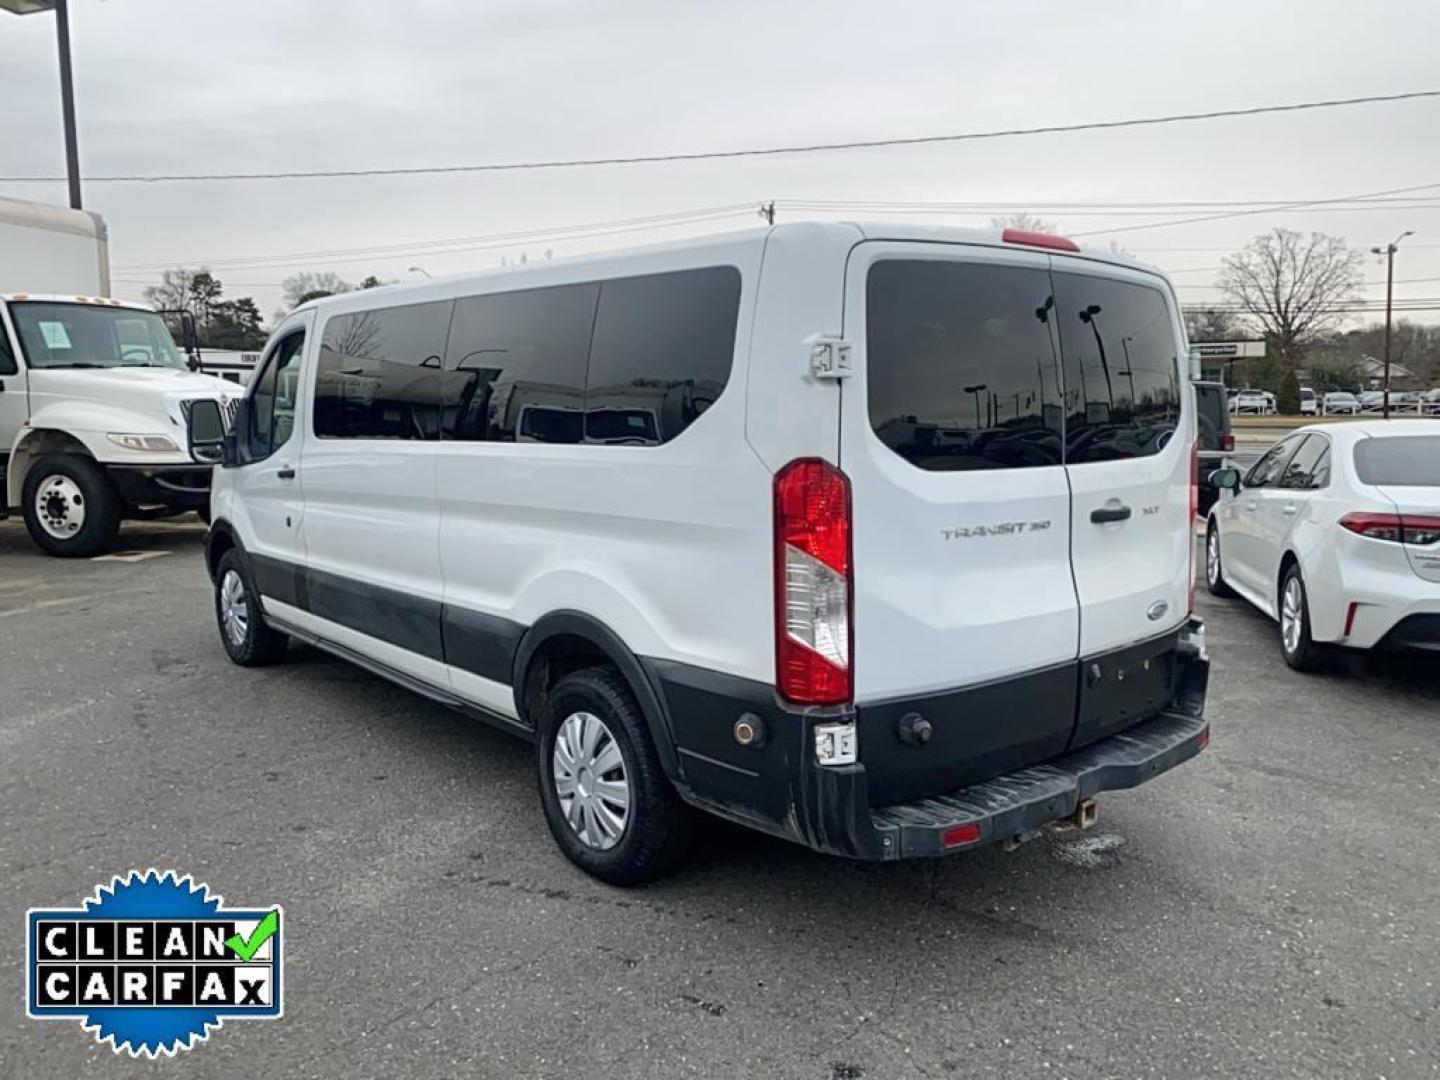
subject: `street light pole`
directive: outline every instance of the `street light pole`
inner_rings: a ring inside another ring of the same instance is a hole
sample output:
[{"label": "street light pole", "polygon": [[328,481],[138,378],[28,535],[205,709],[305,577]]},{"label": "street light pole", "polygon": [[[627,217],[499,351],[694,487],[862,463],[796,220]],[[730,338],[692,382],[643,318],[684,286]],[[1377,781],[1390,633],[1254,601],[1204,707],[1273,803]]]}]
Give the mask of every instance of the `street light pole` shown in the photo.
[{"label": "street light pole", "polygon": [[1383,419],[1390,419],[1390,393],[1391,369],[1393,271],[1394,259],[1400,241],[1413,234],[1413,230],[1407,230],[1383,249],[1376,247],[1371,249],[1373,254],[1385,254],[1387,261],[1386,306],[1384,346],[1382,403]]},{"label": "street light pole", "polygon": [[82,209],[81,187],[69,37],[68,0],[0,0],[0,8],[17,15],[28,15],[50,10],[55,12],[61,86],[62,106],[70,206],[74,209]]}]

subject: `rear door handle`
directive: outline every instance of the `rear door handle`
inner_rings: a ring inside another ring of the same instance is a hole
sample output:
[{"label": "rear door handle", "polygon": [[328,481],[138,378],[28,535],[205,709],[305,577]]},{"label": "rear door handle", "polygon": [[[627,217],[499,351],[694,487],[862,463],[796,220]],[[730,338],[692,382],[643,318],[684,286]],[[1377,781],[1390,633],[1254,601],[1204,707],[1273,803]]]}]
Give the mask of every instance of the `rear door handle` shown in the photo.
[{"label": "rear door handle", "polygon": [[291,466],[286,465],[277,470],[276,476],[281,479],[293,479],[296,475],[295,469]]},{"label": "rear door handle", "polygon": [[1094,523],[1108,523],[1128,520],[1133,515],[1130,507],[1121,505],[1121,506],[1097,508],[1090,513],[1090,520]]},{"label": "rear door handle", "polygon": [[1284,514],[1288,516],[1292,516],[1298,513],[1299,506],[1295,503],[1291,502],[1284,505],[1282,509]]}]

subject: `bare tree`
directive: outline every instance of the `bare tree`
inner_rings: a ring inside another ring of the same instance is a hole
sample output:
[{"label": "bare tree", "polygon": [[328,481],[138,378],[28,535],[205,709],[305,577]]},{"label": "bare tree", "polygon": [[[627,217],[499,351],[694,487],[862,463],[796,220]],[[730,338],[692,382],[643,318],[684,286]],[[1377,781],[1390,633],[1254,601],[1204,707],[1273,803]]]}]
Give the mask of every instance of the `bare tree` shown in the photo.
[{"label": "bare tree", "polygon": [[1356,298],[1360,284],[1361,253],[1350,248],[1343,239],[1313,232],[1308,238],[1295,231],[1278,228],[1254,238],[1244,249],[1226,258],[1217,282],[1225,294],[1258,321],[1265,332],[1275,340],[1279,355],[1293,371],[1307,345],[1342,322],[1345,317],[1341,305]]},{"label": "bare tree", "polygon": [[1044,233],[1058,233],[1058,227],[1055,223],[1043,220],[1026,212],[1020,212],[1008,215],[991,217],[992,228],[1001,229],[1011,228],[1022,231]]},{"label": "bare tree", "polygon": [[1188,339],[1192,343],[1215,342],[1230,342],[1240,339],[1245,331],[1240,319],[1230,311],[1217,307],[1185,308],[1184,317]]},{"label": "bare tree", "polygon": [[299,304],[315,298],[352,291],[356,287],[333,272],[316,272],[302,271],[284,279],[282,283],[283,297],[283,309],[277,312],[277,321]]},{"label": "bare tree", "polygon": [[209,271],[204,268],[194,271],[183,268],[175,268],[163,271],[161,284],[143,287],[142,294],[147,303],[160,310],[175,311],[193,311],[194,295],[192,291],[196,279],[202,276],[210,277]]}]

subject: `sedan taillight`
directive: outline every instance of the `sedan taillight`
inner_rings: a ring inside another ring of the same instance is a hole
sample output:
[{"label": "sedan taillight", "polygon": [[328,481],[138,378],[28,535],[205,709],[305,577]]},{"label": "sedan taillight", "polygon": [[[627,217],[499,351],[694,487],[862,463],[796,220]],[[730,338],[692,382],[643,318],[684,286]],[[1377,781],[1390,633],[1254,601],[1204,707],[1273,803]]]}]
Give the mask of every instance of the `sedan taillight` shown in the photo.
[{"label": "sedan taillight", "polygon": [[1369,538],[1392,542],[1424,546],[1440,542],[1440,517],[1424,515],[1353,512],[1342,517],[1339,523],[1352,532]]}]

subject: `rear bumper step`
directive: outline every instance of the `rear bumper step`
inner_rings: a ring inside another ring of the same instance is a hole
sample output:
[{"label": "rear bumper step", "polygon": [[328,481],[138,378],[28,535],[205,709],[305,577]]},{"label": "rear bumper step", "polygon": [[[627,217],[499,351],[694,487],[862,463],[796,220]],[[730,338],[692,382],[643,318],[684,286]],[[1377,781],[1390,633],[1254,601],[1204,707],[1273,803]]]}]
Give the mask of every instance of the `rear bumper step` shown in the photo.
[{"label": "rear bumper step", "polygon": [[[1168,710],[1129,729],[1050,762],[965,787],[948,794],[871,811],[871,821],[880,838],[883,859],[933,857],[1018,837],[1075,814],[1082,803],[1103,791],[1135,787],[1197,755],[1209,741],[1209,722],[1204,718]],[[946,846],[946,836],[965,836],[964,842]]]}]

